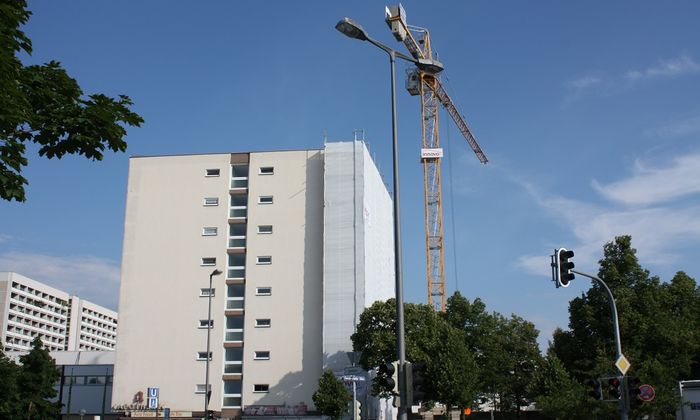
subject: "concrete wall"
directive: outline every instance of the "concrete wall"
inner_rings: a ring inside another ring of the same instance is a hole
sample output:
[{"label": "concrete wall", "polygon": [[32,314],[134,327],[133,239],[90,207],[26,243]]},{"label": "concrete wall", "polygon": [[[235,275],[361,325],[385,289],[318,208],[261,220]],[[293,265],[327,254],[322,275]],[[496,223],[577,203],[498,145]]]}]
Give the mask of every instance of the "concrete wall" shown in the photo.
[{"label": "concrete wall", "polygon": [[[207,318],[207,299],[199,296],[200,288],[208,288],[209,276],[214,268],[226,270],[226,253],[230,154],[132,158],[130,162],[121,276],[118,341],[116,351],[113,404],[129,404],[136,393],[150,387],[160,387],[160,403],[175,410],[203,407],[203,394],[195,394],[195,385],[205,383],[205,361],[196,361],[197,352],[206,350],[206,329],[198,329],[198,320]],[[215,322],[212,334],[213,359],[210,365],[210,372],[222,373],[222,352],[223,322]],[[216,294],[212,301],[212,314],[224,314],[225,288],[223,275],[214,278]],[[222,398],[220,375],[213,374],[211,408],[219,410]],[[219,236],[202,236],[203,226],[218,226]],[[202,204],[205,197],[219,197],[219,206],[207,207]],[[217,266],[200,266],[202,257],[217,257]],[[204,171],[209,168],[220,168],[220,177],[206,177]]]},{"label": "concrete wall", "polygon": [[[243,369],[243,405],[259,404],[266,405],[296,404],[303,402],[312,407],[312,396],[321,373],[321,353],[322,261],[323,197],[323,154],[319,151],[251,153],[249,171],[249,206],[246,271],[245,339]],[[255,288],[261,286],[272,287],[272,296],[255,296]],[[273,234],[257,234],[257,225],[273,225]],[[272,256],[272,265],[257,265],[256,261],[257,256]],[[271,319],[270,328],[255,328],[255,319]],[[254,360],[255,351],[270,351],[270,360]],[[273,204],[256,204],[260,195],[273,195]],[[254,393],[255,384],[269,385],[269,393]],[[274,175],[259,175],[259,167],[274,167]]]}]

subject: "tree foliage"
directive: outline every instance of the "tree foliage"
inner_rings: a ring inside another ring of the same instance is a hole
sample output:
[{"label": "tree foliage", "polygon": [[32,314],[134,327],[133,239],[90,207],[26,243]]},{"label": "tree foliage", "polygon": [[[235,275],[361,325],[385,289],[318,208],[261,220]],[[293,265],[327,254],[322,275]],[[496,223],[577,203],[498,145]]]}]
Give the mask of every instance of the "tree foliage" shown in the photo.
[{"label": "tree foliage", "polygon": [[117,100],[102,94],[93,94],[86,97],[77,82],[55,60],[43,65],[24,66],[18,57],[21,52],[32,54],[32,42],[19,27],[26,24],[31,14],[25,0],[1,0],[0,8],[0,199],[26,201],[25,186],[29,183],[22,175],[22,170],[28,163],[25,146],[30,143],[37,144],[39,155],[49,158],[60,158],[67,154],[77,154],[93,160],[102,160],[105,149],[117,152],[126,150],[127,144],[123,139],[126,134],[125,125],[139,126],[144,120],[129,108],[133,103],[129,97],[120,94]]},{"label": "tree foliage", "polygon": [[0,419],[8,419],[12,418],[16,415],[19,404],[19,395],[17,387],[17,381],[20,371],[20,367],[4,355],[0,348]]},{"label": "tree foliage", "polygon": [[49,400],[56,397],[55,385],[60,378],[60,374],[53,359],[43,346],[40,338],[36,337],[33,341],[31,351],[19,358],[20,362],[19,366],[0,353],[0,413],[0,418],[20,418],[30,420],[40,420],[57,417],[60,413],[60,402],[50,402]]},{"label": "tree foliage", "polygon": [[[604,246],[604,256],[600,263],[599,277],[608,284],[616,300],[623,353],[630,361],[632,366],[627,375],[639,377],[642,382],[653,385],[657,393],[654,401],[642,404],[631,414],[632,418],[646,414],[672,418],[679,403],[677,385],[679,380],[698,378],[700,374],[700,290],[694,280],[682,272],[678,272],[669,282],[663,282],[640,266],[629,236],[621,236]],[[595,284],[580,297],[573,299],[569,307],[569,330],[555,330],[552,350],[579,383],[594,377],[617,375],[614,363],[616,355],[611,313],[606,292],[599,285]]]},{"label": "tree foliage", "polygon": [[554,420],[587,420],[596,417],[604,408],[600,402],[590,400],[587,396],[587,390],[570,375],[554,352],[549,351],[534,375],[530,391],[536,395],[536,405],[543,415]]},{"label": "tree foliage", "polygon": [[[428,400],[441,402],[451,406],[468,406],[473,399],[475,390],[476,366],[471,353],[464,345],[465,339],[464,333],[450,325],[429,306],[409,303],[404,306],[406,349],[406,360],[415,363],[424,363],[426,367],[425,389]],[[395,327],[396,323],[395,299],[390,299],[385,302],[376,302],[362,313],[356,332],[352,337],[354,351],[362,351],[360,365],[366,370],[371,370],[397,359]],[[387,396],[389,392],[385,385],[385,379],[380,372],[372,387],[373,395]]]},{"label": "tree foliage", "polygon": [[531,322],[515,315],[507,318],[498,313],[487,313],[484,303],[477,298],[472,303],[457,291],[448,301],[445,317],[452,325],[464,332],[466,345],[474,355],[478,368],[476,390],[480,398],[496,402],[501,411],[517,412],[534,401],[535,396],[530,387],[533,374],[542,362],[537,340],[539,333]]},{"label": "tree foliage", "polygon": [[346,410],[348,403],[352,398],[342,382],[335,375],[332,370],[326,368],[319,379],[319,388],[312,396],[313,401],[316,408],[321,414],[328,416],[333,420],[337,420],[341,418]]}]

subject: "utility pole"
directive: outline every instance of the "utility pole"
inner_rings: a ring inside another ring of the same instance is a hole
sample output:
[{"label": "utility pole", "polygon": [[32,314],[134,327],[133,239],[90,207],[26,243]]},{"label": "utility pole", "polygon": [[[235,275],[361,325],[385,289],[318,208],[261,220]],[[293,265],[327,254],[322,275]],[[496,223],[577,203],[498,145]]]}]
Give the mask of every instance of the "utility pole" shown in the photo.
[{"label": "utility pole", "polygon": [[627,387],[625,379],[625,374],[630,365],[622,353],[619,327],[618,314],[614,297],[608,285],[601,279],[596,276],[574,270],[575,264],[570,259],[574,257],[574,251],[561,248],[555,250],[551,258],[551,263],[553,280],[557,288],[562,287],[568,287],[570,281],[575,278],[574,274],[581,275],[599,283],[607,293],[612,316],[614,336],[616,347],[616,361],[615,365],[622,374],[622,378],[620,381],[620,420],[628,420]]},{"label": "utility pole", "polygon": [[[621,343],[619,327],[618,314],[613,294],[605,282],[598,277],[571,269],[570,271],[598,282],[607,292],[612,315],[614,335],[616,347],[616,362],[624,358],[621,348]],[[627,394],[626,383],[623,372],[623,378],[620,382],[621,393],[620,400],[620,420],[628,420],[628,406],[626,403]]]}]

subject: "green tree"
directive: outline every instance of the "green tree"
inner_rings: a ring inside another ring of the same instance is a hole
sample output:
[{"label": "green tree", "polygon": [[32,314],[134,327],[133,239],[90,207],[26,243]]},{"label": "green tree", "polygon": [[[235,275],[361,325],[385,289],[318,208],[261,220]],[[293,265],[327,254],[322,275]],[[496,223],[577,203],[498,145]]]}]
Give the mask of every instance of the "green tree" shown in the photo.
[{"label": "green tree", "polygon": [[[463,332],[452,326],[428,305],[407,303],[404,308],[406,347],[406,357],[409,362],[426,364],[425,390],[427,402],[438,401],[450,406],[466,407],[472,403],[475,394],[476,366],[470,350],[463,345],[466,340]],[[395,299],[390,299],[385,302],[376,302],[361,314],[356,333],[352,337],[354,350],[363,352],[359,363],[365,370],[375,369],[386,363],[390,363],[397,359],[395,327],[396,323]],[[388,390],[380,373],[372,386],[373,395],[388,396]]]},{"label": "green tree", "polygon": [[457,292],[448,299],[448,303],[445,318],[450,324],[464,332],[465,343],[474,355],[478,366],[476,390],[479,397],[499,402],[499,410],[515,412],[518,416],[521,407],[529,405],[534,399],[534,394],[531,390],[530,383],[534,373],[541,363],[541,356],[537,342],[538,332],[533,324],[515,315],[507,318],[497,313],[487,313],[484,303],[478,298],[471,302]]},{"label": "green tree", "polygon": [[28,163],[25,146],[30,142],[38,145],[38,155],[50,158],[60,158],[67,154],[77,154],[93,160],[102,160],[105,149],[124,152],[128,144],[123,139],[126,134],[125,125],[139,126],[144,120],[128,108],[133,104],[129,97],[122,95],[115,99],[102,94],[93,94],[85,97],[76,80],[70,77],[56,60],[43,65],[24,66],[18,57],[21,52],[32,54],[32,42],[20,28],[31,16],[25,0],[0,0],[0,199],[26,201],[25,186],[29,183],[22,175],[22,170]]},{"label": "green tree", "polygon": [[60,414],[61,403],[48,401],[57,396],[54,386],[60,378],[60,373],[57,368],[54,360],[43,346],[40,338],[36,337],[32,343],[32,348],[30,352],[20,357],[21,366],[17,382],[22,418],[39,420],[55,418]]},{"label": "green tree", "polygon": [[333,420],[337,420],[341,418],[347,409],[348,404],[352,397],[343,384],[335,375],[332,370],[326,368],[319,379],[319,388],[312,396],[313,401],[317,410],[322,414],[328,416]]},{"label": "green tree", "polygon": [[595,417],[601,410],[601,403],[587,398],[587,389],[569,375],[562,363],[551,350],[544,359],[539,369],[535,372],[531,385],[531,390],[535,397],[536,405],[543,415],[554,420],[587,420]]},{"label": "green tree", "polygon": [[11,360],[5,356],[0,348],[0,419],[6,419],[17,418],[19,414],[19,395],[17,385],[17,380],[20,370],[19,366]]},{"label": "green tree", "polygon": [[[642,382],[652,384],[657,392],[655,400],[649,403],[643,403],[630,414],[632,418],[647,415],[671,419],[679,402],[677,384],[679,380],[695,377],[700,371],[700,290],[694,280],[682,272],[678,272],[670,282],[663,282],[640,266],[629,236],[621,236],[604,246],[604,257],[600,261],[599,277],[609,285],[617,304],[623,353],[630,361],[632,366],[627,375],[639,377]],[[575,379],[582,383],[588,378],[616,375],[615,362],[615,346],[611,316],[606,292],[596,283],[580,297],[573,299],[569,307],[569,330],[555,330],[553,350]],[[614,412],[617,408],[609,405],[610,413]]]}]

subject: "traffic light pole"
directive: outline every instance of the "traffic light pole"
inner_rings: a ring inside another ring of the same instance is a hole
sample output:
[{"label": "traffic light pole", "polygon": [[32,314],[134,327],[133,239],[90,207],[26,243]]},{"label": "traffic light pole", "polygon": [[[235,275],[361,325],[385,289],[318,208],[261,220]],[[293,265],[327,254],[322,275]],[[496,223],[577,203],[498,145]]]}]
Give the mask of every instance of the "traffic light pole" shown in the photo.
[{"label": "traffic light pole", "polygon": [[[604,281],[595,276],[571,269],[570,271],[574,273],[588,278],[601,284],[606,291],[608,295],[612,314],[615,343],[616,345],[616,360],[620,359],[622,355],[620,335],[617,309],[614,297],[610,289]],[[620,411],[621,415],[621,420],[628,420],[628,409],[625,401],[627,397],[627,392],[623,374],[623,379],[621,382]]]}]

